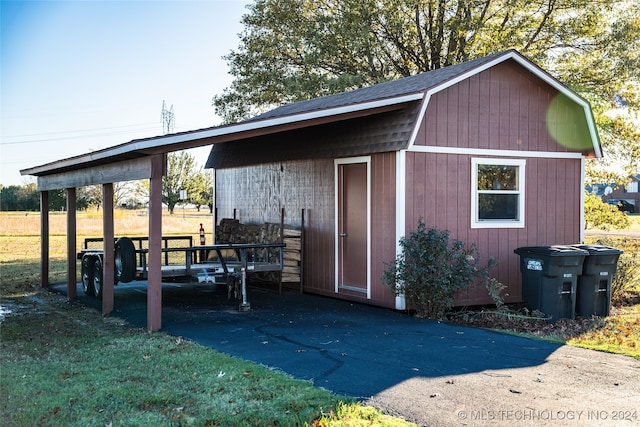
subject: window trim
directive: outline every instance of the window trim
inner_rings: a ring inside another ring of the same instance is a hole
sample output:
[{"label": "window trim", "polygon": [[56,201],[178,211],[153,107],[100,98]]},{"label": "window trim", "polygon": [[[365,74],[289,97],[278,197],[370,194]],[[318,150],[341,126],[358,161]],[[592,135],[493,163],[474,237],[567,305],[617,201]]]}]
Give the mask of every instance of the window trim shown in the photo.
[{"label": "window trim", "polygon": [[[471,228],[525,228],[525,175],[526,159],[484,158],[471,158]],[[506,220],[502,219],[496,220],[479,220],[478,197],[480,193],[478,189],[478,165],[495,165],[518,166],[518,190],[509,190],[508,194],[519,194],[518,205],[519,218],[516,220]]]}]

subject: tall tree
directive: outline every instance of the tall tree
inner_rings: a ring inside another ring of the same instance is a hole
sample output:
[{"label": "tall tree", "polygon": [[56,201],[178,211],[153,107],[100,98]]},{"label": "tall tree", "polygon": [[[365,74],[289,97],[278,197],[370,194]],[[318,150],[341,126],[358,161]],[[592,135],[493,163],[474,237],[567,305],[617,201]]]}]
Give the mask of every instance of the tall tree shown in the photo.
[{"label": "tall tree", "polygon": [[[257,0],[243,18],[244,28],[239,47],[226,56],[234,81],[223,93],[212,98],[216,111],[226,123],[245,119],[278,105],[349,90],[442,67],[514,47],[545,68],[597,105],[598,121],[604,130],[603,143],[607,149],[623,146],[634,147],[633,133],[615,133],[609,138],[605,128],[614,130],[614,125],[604,112],[616,95],[622,97],[628,110],[637,112],[640,75],[640,0]],[[640,150],[635,139],[636,162]]]},{"label": "tall tree", "polygon": [[199,173],[194,156],[185,151],[168,154],[168,167],[167,176],[163,178],[162,200],[167,206],[169,211],[172,215],[176,204],[181,201],[180,194],[180,190],[186,190],[188,195],[194,194],[197,190],[197,177]]}]

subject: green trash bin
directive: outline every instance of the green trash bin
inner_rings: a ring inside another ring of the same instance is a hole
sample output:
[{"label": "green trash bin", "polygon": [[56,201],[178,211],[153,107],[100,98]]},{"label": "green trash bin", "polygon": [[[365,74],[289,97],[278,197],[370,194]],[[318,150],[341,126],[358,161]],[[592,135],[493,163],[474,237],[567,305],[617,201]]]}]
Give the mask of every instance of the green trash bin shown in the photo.
[{"label": "green trash bin", "polygon": [[584,259],[590,252],[571,246],[554,245],[550,246],[520,247],[513,251],[520,256],[520,269],[522,276],[522,293],[525,304],[531,311],[538,310],[546,315],[549,321],[555,321],[562,318],[573,319],[575,315],[577,278],[582,273]]},{"label": "green trash bin", "polygon": [[584,260],[582,273],[578,278],[577,286],[576,309],[576,315],[582,317],[600,316],[605,317],[610,314],[611,290],[613,276],[616,272],[618,260],[623,251],[608,246],[598,245],[573,245],[574,247],[588,251],[589,255]]}]

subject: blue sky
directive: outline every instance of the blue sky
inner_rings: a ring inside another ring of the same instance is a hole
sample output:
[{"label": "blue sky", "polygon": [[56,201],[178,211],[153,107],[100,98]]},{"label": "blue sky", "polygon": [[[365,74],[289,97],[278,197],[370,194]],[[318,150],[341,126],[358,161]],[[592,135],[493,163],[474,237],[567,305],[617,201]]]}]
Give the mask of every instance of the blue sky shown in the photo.
[{"label": "blue sky", "polygon": [[[0,123],[0,185],[20,185],[33,179],[20,176],[19,170],[104,148],[139,138],[162,134],[161,110],[163,101],[175,109],[175,131],[191,130],[221,124],[211,105],[211,99],[231,83],[227,65],[221,57],[238,47],[241,16],[247,12],[245,0],[168,1],[9,1],[1,0]],[[208,150],[200,149],[192,153],[204,164]]]}]

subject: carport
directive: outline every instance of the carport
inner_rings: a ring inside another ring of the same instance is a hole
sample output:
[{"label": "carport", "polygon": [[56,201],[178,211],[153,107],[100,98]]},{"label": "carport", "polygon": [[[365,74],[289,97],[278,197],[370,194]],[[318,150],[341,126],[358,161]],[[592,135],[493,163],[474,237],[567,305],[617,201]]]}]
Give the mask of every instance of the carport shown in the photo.
[{"label": "carport", "polygon": [[146,179],[150,179],[149,212],[149,233],[147,311],[147,330],[158,331],[162,325],[162,178],[167,174],[167,153],[193,148],[232,142],[266,135],[401,109],[416,96],[392,98],[260,120],[250,120],[241,123],[135,140],[109,148],[22,170],[20,174],[37,176],[37,189],[40,195],[41,222],[40,226],[41,242],[41,286],[49,287],[49,224],[48,191],[65,189],[67,197],[67,295],[69,299],[77,298],[76,221],[76,188],[93,185],[102,185],[103,205],[104,269],[102,307],[103,316],[110,314],[114,307],[114,266],[115,256],[113,244],[106,244],[114,241],[114,222],[113,183]]}]

